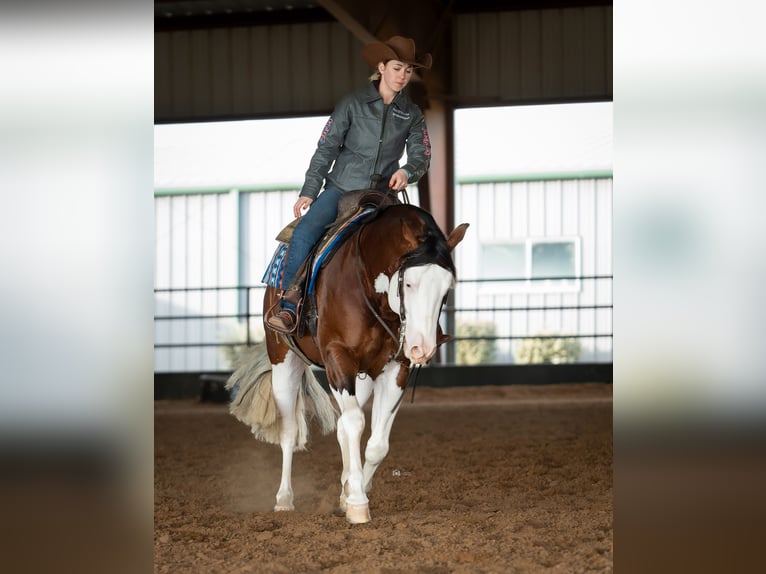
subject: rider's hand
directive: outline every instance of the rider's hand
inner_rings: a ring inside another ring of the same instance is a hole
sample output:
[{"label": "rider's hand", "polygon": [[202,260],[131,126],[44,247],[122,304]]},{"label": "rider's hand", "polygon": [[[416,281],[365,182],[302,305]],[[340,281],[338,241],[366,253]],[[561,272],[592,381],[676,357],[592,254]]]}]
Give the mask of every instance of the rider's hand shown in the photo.
[{"label": "rider's hand", "polygon": [[302,211],[310,206],[313,202],[311,198],[300,196],[296,202],[293,209],[295,218],[298,218],[302,216]]},{"label": "rider's hand", "polygon": [[405,188],[408,182],[408,177],[404,169],[398,169],[392,176],[389,182],[389,188],[395,191],[400,191]]}]

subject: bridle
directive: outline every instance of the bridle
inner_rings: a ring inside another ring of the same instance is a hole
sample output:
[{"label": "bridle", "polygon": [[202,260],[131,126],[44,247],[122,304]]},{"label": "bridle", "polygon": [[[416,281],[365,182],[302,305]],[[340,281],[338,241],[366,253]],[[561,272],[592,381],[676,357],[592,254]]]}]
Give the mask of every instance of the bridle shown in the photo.
[{"label": "bridle", "polygon": [[[361,256],[361,241],[362,227],[356,235],[355,267],[359,288],[366,305],[371,313],[398,346],[396,353],[390,356],[389,360],[394,361],[398,359],[402,353],[406,328],[406,314],[404,302],[404,273],[411,266],[412,252],[406,254],[402,257],[398,272],[398,282],[397,287],[399,298],[399,314],[400,322],[398,336],[389,327],[369,300],[362,278],[362,272],[364,265]],[[411,403],[414,401],[416,383],[419,372],[422,365],[418,365],[409,374],[406,384],[405,389],[412,383]],[[396,411],[404,397],[404,391],[392,408],[391,413]],[[449,294],[445,294],[442,300],[441,307],[446,303]]]},{"label": "bridle", "polygon": [[361,256],[361,241],[362,227],[359,231],[356,236],[355,266],[359,287],[366,305],[372,314],[398,346],[397,351],[390,358],[390,360],[397,360],[402,353],[406,327],[406,315],[404,303],[404,285],[403,278],[406,267],[402,265],[399,270],[398,284],[399,302],[399,314],[400,322],[398,336],[389,327],[378,312],[373,306],[368,297],[362,279],[362,269],[364,265]]},{"label": "bridle", "polygon": [[[404,275],[407,269],[412,266],[412,252],[406,253],[401,259],[401,263],[398,269],[398,276],[397,287],[399,299],[399,316],[400,322],[398,336],[394,333],[371,303],[367,295],[362,278],[362,272],[364,265],[361,256],[361,241],[362,227],[356,236],[355,266],[359,287],[366,305],[372,314],[393,340],[398,346],[396,353],[392,354],[389,360],[397,360],[400,356],[403,350],[407,319],[404,301]],[[446,303],[448,294],[444,294],[440,308]]]}]

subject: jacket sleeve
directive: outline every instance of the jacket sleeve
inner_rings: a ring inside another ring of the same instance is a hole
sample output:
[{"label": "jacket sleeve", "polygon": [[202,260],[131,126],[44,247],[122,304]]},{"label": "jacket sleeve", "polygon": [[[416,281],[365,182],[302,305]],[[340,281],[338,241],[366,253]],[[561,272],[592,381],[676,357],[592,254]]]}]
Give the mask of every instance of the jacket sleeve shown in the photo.
[{"label": "jacket sleeve", "polygon": [[409,174],[408,183],[416,183],[428,170],[430,165],[431,151],[430,139],[424,117],[421,112],[418,121],[413,122],[407,140],[407,162],[402,168]]},{"label": "jacket sleeve", "polygon": [[326,124],[318,141],[317,148],[310,161],[303,186],[300,195],[312,199],[316,199],[320,192],[324,181],[333,163],[339,155],[342,148],[351,122],[350,104],[351,98],[347,97],[339,102]]}]

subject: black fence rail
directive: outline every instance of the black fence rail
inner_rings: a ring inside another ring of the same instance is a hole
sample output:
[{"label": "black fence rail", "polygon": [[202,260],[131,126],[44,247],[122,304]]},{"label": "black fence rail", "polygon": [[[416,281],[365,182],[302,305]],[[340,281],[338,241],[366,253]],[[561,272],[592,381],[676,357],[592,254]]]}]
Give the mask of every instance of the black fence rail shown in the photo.
[{"label": "black fence rail", "polygon": [[[591,275],[526,278],[460,279],[444,307],[442,316],[446,329],[452,336],[435,362],[447,365],[457,364],[458,351],[461,346],[482,343],[525,341],[568,340],[587,341],[608,340],[607,351],[594,361],[592,356],[584,361],[590,363],[611,363],[612,317],[612,275]],[[262,299],[265,289],[264,285],[246,286],[162,288],[155,289],[155,358],[158,352],[215,348],[220,350],[253,345],[262,337]],[[542,285],[550,286],[550,290],[541,292],[518,290],[497,294],[497,298],[527,301],[543,299],[551,302],[502,305],[456,305],[455,300],[467,301],[466,289],[491,283]],[[569,332],[524,332],[526,328],[502,325],[520,317],[529,319],[538,314],[566,313],[575,313],[575,324],[587,323],[590,329],[577,328]],[[461,334],[461,325],[475,321],[478,316],[497,327],[495,333]],[[239,327],[239,336],[220,337],[221,323]],[[228,364],[197,365],[193,370],[226,370]],[[158,363],[159,370],[184,371],[183,366],[166,369]],[[557,282],[569,282],[563,291],[556,286]],[[597,289],[593,285],[604,283],[608,286]],[[508,357],[495,362],[514,362]],[[204,322],[213,324],[205,329]],[[589,313],[588,321],[582,320]],[[602,329],[594,329],[601,323]]]}]

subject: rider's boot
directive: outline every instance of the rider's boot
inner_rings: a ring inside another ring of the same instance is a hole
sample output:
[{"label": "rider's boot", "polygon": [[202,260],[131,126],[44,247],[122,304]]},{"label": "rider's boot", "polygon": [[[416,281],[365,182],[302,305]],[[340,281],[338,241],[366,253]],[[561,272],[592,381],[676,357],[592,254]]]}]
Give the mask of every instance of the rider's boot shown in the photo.
[{"label": "rider's boot", "polygon": [[280,303],[280,308],[278,312],[268,318],[267,324],[271,329],[284,334],[289,334],[295,331],[297,326],[297,307],[301,298],[301,292],[297,289],[291,288],[283,292]]}]

